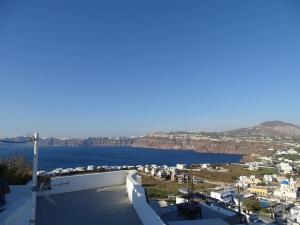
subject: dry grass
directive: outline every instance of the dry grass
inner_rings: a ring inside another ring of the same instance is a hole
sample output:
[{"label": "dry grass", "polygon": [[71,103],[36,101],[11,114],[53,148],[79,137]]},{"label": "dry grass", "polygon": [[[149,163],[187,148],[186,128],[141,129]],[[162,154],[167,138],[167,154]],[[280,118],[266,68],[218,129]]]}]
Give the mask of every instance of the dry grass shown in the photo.
[{"label": "dry grass", "polygon": [[[179,184],[170,180],[165,181],[159,180],[147,175],[141,174],[142,178],[142,184],[147,190],[149,196],[150,193],[150,197],[156,197],[160,198],[167,197],[167,195],[174,195],[178,194],[178,189],[182,187],[187,187],[187,184]],[[189,188],[190,188],[197,192],[209,192],[207,191],[211,188],[217,187],[216,186],[212,184],[202,183],[200,184],[192,185],[191,184]]]},{"label": "dry grass", "polygon": [[238,176],[247,176],[254,175],[257,177],[262,177],[263,174],[267,174],[273,172],[268,169],[264,169],[257,171],[251,171],[247,169],[246,170],[243,166],[237,165],[222,165],[222,167],[229,170],[228,172],[202,171],[194,171],[195,175],[202,178],[203,179],[214,181],[218,181],[226,183],[232,183],[240,177]]}]

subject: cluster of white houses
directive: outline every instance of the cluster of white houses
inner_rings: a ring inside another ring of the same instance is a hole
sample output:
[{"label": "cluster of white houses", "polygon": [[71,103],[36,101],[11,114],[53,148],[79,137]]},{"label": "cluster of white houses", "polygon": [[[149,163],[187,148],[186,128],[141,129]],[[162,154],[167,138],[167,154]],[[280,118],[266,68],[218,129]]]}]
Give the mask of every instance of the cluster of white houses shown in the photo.
[{"label": "cluster of white houses", "polygon": [[[299,162],[291,160],[278,158],[275,163],[272,157],[263,157],[260,161],[247,163],[248,169],[254,171],[261,169],[270,169],[274,171],[274,174],[266,174],[261,178],[256,177],[255,175],[247,176],[240,176],[236,184],[238,186],[248,190],[250,192],[261,196],[280,199],[283,200],[292,201],[298,199],[300,195],[300,182],[299,178],[292,178],[297,177],[295,173],[299,168]],[[295,150],[282,150],[284,151],[279,151],[280,153],[291,154],[295,152]]]},{"label": "cluster of white houses", "polygon": [[[165,166],[167,165],[160,166],[153,164],[152,165],[138,166],[137,169],[140,172],[151,175],[153,177],[164,180],[170,179],[172,181],[176,181],[180,184],[191,182],[194,184],[202,183],[203,181],[202,179],[196,176],[192,176],[187,169],[187,165],[185,164],[175,164],[177,165],[173,167]],[[210,164],[201,164],[200,166],[203,168],[208,168]]]},{"label": "cluster of white houses", "polygon": [[119,170],[127,170],[136,169],[136,166],[123,165],[121,166],[99,166],[89,165],[85,167],[82,166],[73,168],[57,168],[50,171],[46,171],[44,170],[38,171],[38,175],[58,176],[63,175],[69,175],[79,173],[98,172],[118,171]]}]

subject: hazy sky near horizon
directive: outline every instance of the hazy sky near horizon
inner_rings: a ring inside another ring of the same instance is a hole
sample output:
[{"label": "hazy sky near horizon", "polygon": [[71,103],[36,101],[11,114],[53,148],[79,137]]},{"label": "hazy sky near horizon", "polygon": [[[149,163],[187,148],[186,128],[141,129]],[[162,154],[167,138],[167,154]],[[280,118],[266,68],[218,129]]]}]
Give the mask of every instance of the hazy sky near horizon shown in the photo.
[{"label": "hazy sky near horizon", "polygon": [[263,121],[276,119],[300,124],[300,1],[256,0],[201,0],[180,1],[176,0],[129,0],[93,1],[89,0],[73,1],[60,0],[28,1],[0,1],[0,137],[21,135],[38,130],[42,136],[70,137],[105,136],[124,136],[139,135],[151,131],[186,130],[223,130],[253,125]]}]

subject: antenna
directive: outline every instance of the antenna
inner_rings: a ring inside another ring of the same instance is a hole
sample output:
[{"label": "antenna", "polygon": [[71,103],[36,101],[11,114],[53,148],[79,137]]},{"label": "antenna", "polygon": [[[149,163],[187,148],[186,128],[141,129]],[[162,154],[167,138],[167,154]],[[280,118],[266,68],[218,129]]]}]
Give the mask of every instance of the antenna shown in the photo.
[{"label": "antenna", "polygon": [[31,225],[35,225],[36,223],[36,192],[38,191],[37,184],[37,177],[38,161],[38,157],[39,137],[39,133],[35,133],[34,136],[33,140],[34,142],[34,153],[33,162],[32,181],[32,205],[31,218],[29,222]]},{"label": "antenna", "polygon": [[31,217],[29,221],[29,224],[35,225],[36,213],[36,192],[38,191],[37,184],[37,178],[38,158],[38,148],[39,134],[35,132],[34,136],[31,134],[27,134],[27,139],[29,140],[19,141],[10,140],[8,139],[4,140],[0,139],[1,144],[2,143],[17,144],[22,144],[32,142],[34,142],[34,153],[33,162],[32,181],[32,210]]}]

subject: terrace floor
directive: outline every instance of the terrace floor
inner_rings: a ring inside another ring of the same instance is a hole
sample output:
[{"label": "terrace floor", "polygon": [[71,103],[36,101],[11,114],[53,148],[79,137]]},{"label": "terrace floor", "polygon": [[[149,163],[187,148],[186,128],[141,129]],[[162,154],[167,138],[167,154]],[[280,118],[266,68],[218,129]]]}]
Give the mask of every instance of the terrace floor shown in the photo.
[{"label": "terrace floor", "polygon": [[115,186],[104,188],[95,189],[73,192],[61,194],[51,195],[52,203],[43,196],[38,197],[37,202],[37,218],[36,225],[64,225],[68,224],[77,225],[112,225],[121,224],[140,225],[142,224],[129,200],[125,190],[125,185]]}]

